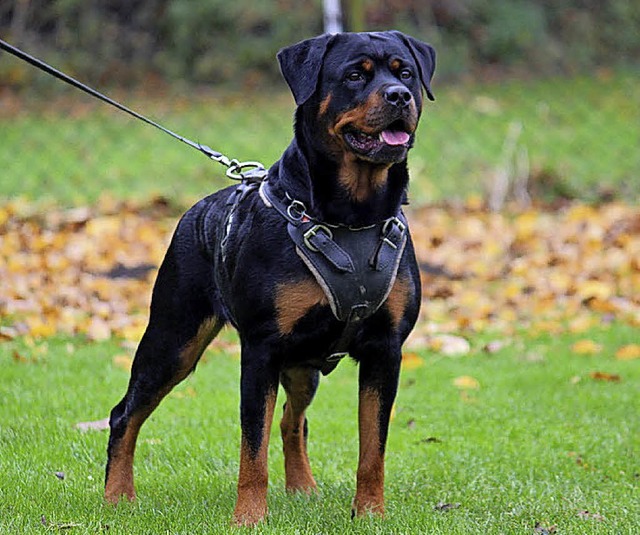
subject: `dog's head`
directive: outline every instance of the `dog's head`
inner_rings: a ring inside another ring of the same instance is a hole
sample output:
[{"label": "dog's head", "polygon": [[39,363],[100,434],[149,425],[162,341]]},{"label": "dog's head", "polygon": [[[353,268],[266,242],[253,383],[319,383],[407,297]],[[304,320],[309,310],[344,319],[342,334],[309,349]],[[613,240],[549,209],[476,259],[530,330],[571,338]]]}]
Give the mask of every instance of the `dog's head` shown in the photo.
[{"label": "dog's head", "polygon": [[278,56],[282,72],[291,89],[299,109],[298,119],[313,124],[314,136],[308,136],[315,148],[338,163],[348,158],[377,165],[388,166],[406,159],[408,149],[412,146],[422,106],[422,87],[430,100],[434,100],[430,85],[435,66],[435,52],[431,46],[399,32],[385,32],[326,35],[304,41],[281,50]]}]

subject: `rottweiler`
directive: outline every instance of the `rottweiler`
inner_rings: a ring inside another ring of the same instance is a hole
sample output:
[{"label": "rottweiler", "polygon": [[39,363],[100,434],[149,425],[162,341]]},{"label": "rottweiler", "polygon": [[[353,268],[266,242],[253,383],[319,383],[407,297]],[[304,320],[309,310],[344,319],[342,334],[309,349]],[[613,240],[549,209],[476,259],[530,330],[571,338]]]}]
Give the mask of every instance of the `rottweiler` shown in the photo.
[{"label": "rottweiler", "polygon": [[402,345],[417,320],[421,293],[419,272],[402,207],[407,201],[408,176],[407,159],[422,110],[423,92],[433,101],[430,83],[435,67],[435,52],[431,46],[397,31],[327,34],[286,47],[278,53],[280,68],[296,102],[293,140],[276,163],[258,180],[248,179],[212,194],[197,203],[180,219],[154,285],[148,325],[136,351],[127,392],[111,412],[105,498],[115,504],[123,497],[134,500],[133,463],[136,440],[141,426],[170,390],[194,370],[202,352],[226,323],[237,329],[241,344],[241,452],[233,524],[252,526],[267,515],[267,450],[279,383],[287,394],[280,426],[283,443],[287,490],[311,493],[316,487],[307,455],[308,424],[305,413],[317,390],[321,374],[328,374],[347,353],[359,366],[359,456],[352,516],[384,513],[384,455],[391,412],[398,386]]}]

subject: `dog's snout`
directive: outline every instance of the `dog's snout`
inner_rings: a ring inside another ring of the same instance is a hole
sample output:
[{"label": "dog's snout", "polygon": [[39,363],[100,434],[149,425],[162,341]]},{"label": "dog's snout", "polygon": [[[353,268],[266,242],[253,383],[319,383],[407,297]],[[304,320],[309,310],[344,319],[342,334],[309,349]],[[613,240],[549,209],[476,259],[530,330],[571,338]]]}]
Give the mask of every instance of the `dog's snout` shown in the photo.
[{"label": "dog's snout", "polygon": [[407,106],[410,102],[412,98],[412,94],[405,86],[399,85],[393,85],[386,88],[384,91],[383,95],[386,102],[394,106],[402,108]]}]

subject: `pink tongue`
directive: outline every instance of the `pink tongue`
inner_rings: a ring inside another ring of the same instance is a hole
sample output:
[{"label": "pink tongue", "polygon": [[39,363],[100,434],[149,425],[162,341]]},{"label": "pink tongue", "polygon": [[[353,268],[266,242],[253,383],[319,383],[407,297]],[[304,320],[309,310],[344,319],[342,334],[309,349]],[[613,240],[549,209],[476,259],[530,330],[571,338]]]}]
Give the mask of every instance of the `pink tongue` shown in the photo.
[{"label": "pink tongue", "polygon": [[402,131],[398,131],[384,130],[381,134],[383,140],[386,144],[391,145],[400,145],[404,144],[408,142],[410,137],[408,133]]}]

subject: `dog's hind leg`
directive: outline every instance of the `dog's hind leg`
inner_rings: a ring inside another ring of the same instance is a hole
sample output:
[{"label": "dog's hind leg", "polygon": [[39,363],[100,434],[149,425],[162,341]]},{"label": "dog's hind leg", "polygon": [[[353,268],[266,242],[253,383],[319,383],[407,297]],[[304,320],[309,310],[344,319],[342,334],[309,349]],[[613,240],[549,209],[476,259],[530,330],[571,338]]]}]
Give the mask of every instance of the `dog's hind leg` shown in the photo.
[{"label": "dog's hind leg", "polygon": [[132,501],[135,497],[133,478],[133,460],[137,437],[143,423],[166,395],[195,368],[196,363],[208,344],[219,331],[224,322],[215,314],[209,293],[205,290],[212,278],[205,273],[207,264],[201,258],[185,257],[184,249],[173,243],[160,269],[153,293],[149,324],[136,352],[128,388],[124,397],[111,411],[105,490],[105,500],[116,504],[123,495]]},{"label": "dog's hind leg", "polygon": [[312,368],[294,368],[286,370],[281,373],[280,379],[287,395],[287,399],[280,427],[282,436],[285,465],[286,489],[290,491],[312,492],[317,486],[312,474],[307,453],[307,447],[308,425],[305,413],[313,398],[317,389],[319,381],[319,371]]}]

